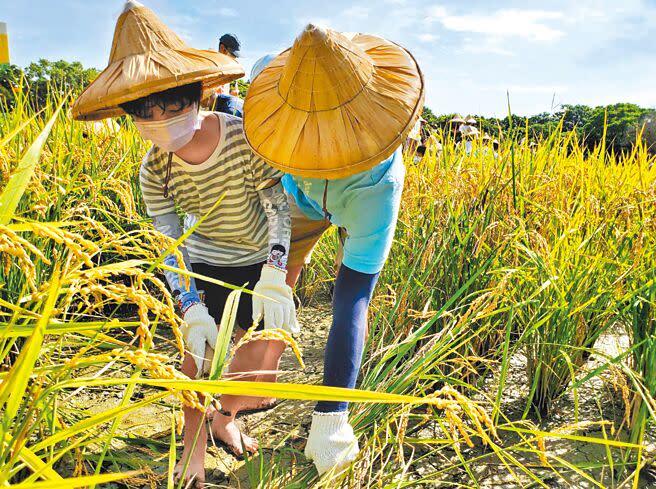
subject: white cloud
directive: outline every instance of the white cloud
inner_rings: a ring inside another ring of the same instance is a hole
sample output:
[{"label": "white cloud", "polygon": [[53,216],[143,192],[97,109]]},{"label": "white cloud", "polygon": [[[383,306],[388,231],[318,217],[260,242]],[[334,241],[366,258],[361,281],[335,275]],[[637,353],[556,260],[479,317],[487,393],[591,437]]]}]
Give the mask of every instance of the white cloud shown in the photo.
[{"label": "white cloud", "polygon": [[416,38],[423,42],[430,43],[435,41],[440,38],[439,37],[439,36],[434,34],[428,33],[417,34]]},{"label": "white cloud", "polygon": [[341,12],[344,16],[349,18],[364,19],[368,17],[370,9],[365,7],[357,6],[353,6]]},{"label": "white cloud", "polygon": [[227,7],[223,7],[218,10],[218,14],[223,17],[237,17],[239,13],[235,9]]},{"label": "white cloud", "polygon": [[554,94],[556,93],[561,94],[566,92],[570,89],[566,86],[560,85],[509,85],[511,86],[504,87],[500,86],[496,88],[506,90],[512,95],[513,93],[518,94]]},{"label": "white cloud", "polygon": [[493,54],[505,56],[515,56],[514,52],[506,48],[502,44],[502,39],[495,36],[490,36],[475,40],[470,38],[466,38],[461,47],[461,51],[474,54]]},{"label": "white cloud", "polygon": [[429,18],[443,18],[448,16],[446,8],[442,6],[434,6],[430,8],[429,9]]},{"label": "white cloud", "polygon": [[545,21],[561,20],[565,18],[564,12],[555,11],[508,9],[501,9],[488,15],[476,14],[452,15],[442,6],[436,6],[429,9],[430,20],[437,20],[448,30],[459,32],[466,32],[503,37],[519,37],[530,40],[544,42],[556,41],[563,37],[565,33],[547,25]]},{"label": "white cloud", "polygon": [[312,24],[318,27],[329,28],[335,29],[335,24],[333,19],[325,17],[316,17],[307,16],[296,18],[296,23],[305,28],[308,24]]}]

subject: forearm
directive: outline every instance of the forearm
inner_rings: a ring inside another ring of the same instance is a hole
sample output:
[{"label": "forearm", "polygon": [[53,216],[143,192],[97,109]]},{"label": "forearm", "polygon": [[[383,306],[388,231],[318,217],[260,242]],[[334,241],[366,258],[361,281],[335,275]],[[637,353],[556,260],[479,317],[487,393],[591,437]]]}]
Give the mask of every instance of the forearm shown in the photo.
[{"label": "forearm", "polygon": [[289,248],[291,237],[291,220],[290,209],[286,194],[284,192],[281,184],[278,183],[270,187],[257,191],[268,220],[268,238],[269,252],[267,264],[286,271]]},{"label": "forearm", "polygon": [[[193,303],[200,302],[194,278],[189,276],[189,287],[187,288],[186,280],[178,273],[170,270],[164,270],[165,277],[173,295],[177,297],[183,310]],[[156,230],[169,237],[176,240],[183,235],[178,216],[174,213],[169,213],[153,218],[153,225]],[[171,267],[180,268],[177,257],[173,254],[170,254],[163,259],[165,264]],[[186,247],[180,247],[180,251],[183,257],[184,262],[186,269],[192,271],[189,255]]]}]

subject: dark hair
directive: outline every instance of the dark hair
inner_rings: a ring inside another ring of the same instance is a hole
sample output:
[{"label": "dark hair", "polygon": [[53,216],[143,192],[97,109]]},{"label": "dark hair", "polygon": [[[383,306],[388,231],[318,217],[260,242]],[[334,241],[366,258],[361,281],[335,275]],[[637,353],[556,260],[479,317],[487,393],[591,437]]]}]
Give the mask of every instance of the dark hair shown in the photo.
[{"label": "dark hair", "polygon": [[227,33],[223,34],[219,40],[219,50],[222,44],[226,49],[233,57],[239,57],[241,45],[238,39],[234,34]]},{"label": "dark hair", "polygon": [[279,244],[276,244],[272,246],[271,251],[280,251],[284,253],[286,252],[286,250],[284,246]]},{"label": "dark hair", "polygon": [[129,115],[145,119],[152,117],[152,108],[157,107],[163,110],[170,109],[174,111],[180,111],[194,104],[199,104],[202,93],[202,82],[196,82],[189,84],[172,88],[151,94],[133,101],[126,102],[118,105]]}]

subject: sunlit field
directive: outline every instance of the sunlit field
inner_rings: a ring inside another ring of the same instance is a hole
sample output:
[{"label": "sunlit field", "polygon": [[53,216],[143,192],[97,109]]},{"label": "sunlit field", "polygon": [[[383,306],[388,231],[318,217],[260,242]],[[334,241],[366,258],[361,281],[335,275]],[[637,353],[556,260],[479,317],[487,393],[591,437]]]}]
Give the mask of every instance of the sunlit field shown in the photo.
[{"label": "sunlit field", "polygon": [[[15,108],[0,111],[0,417],[0,482],[3,487],[32,488],[121,487],[175,487],[171,471],[181,452],[181,403],[204,403],[195,393],[272,395],[284,401],[249,425],[249,433],[261,439],[259,453],[240,461],[212,448],[207,456],[208,487],[417,487],[618,488],[655,487],[656,331],[656,160],[639,140],[632,152],[616,156],[603,146],[584,152],[574,134],[557,130],[531,148],[521,126],[502,136],[499,154],[478,140],[469,156],[445,134],[435,134],[443,150],[431,145],[419,163],[406,154],[407,179],[394,246],[375,293],[369,319],[369,337],[358,391],[328,390],[303,370],[302,356],[313,348],[322,352],[316,317],[328,318],[337,239],[334,233],[323,238],[299,287],[301,335],[295,339],[273,331],[264,334],[287,341],[292,348],[279,384],[249,384],[224,378],[223,367],[237,345],[230,345],[231,315],[225,314],[210,380],[192,381],[179,372],[183,347],[179,319],[161,273],[163,250],[175,251],[179,244],[152,230],[140,197],[137,176],[147,146],[127,121],[116,131],[71,121],[67,99],[54,98],[37,114],[19,94]],[[302,456],[312,399],[352,399],[351,416],[363,451],[348,470],[319,479],[313,464]],[[306,369],[320,368],[320,356],[305,358]]]}]

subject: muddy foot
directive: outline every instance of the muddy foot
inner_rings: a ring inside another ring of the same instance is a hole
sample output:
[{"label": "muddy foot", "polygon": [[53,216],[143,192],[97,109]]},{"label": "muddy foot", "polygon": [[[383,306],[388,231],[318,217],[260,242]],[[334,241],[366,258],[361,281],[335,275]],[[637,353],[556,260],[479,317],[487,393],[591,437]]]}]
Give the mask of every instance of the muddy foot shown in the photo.
[{"label": "muddy foot", "polygon": [[258,448],[258,444],[257,440],[242,433],[233,418],[226,417],[217,412],[212,421],[211,426],[212,436],[218,441],[224,443],[231,452],[236,456],[241,456],[243,453],[242,446],[242,442],[249,454],[256,452]]},{"label": "muddy foot", "polygon": [[182,457],[177,463],[174,469],[174,479],[177,484],[183,477],[184,472],[184,488],[204,489],[205,485],[204,453],[195,453],[189,462],[186,472],[184,471],[187,454],[183,453]]},{"label": "muddy foot", "polygon": [[251,414],[255,412],[261,411],[268,410],[276,406],[277,402],[275,398],[252,398],[245,402],[243,406],[240,410],[240,414]]}]

